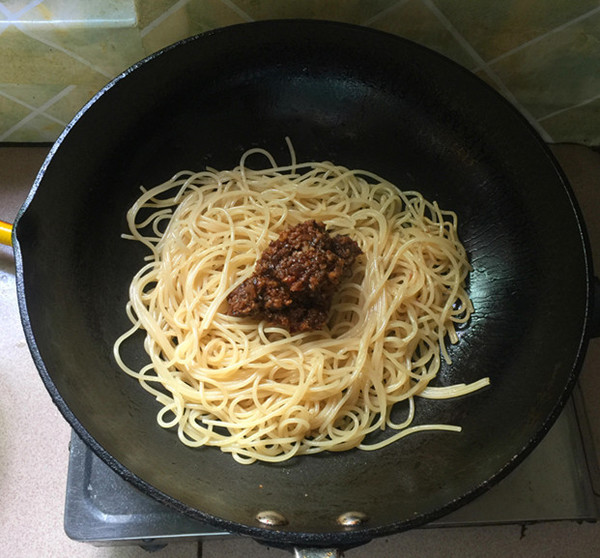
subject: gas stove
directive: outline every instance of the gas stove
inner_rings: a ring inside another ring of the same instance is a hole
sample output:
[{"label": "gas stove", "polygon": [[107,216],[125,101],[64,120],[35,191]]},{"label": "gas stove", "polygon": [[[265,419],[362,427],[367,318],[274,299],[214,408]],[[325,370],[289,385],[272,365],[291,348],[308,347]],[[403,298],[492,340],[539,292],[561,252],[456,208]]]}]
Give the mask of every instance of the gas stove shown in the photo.
[{"label": "gas stove", "polygon": [[[582,408],[581,388],[577,388],[571,400],[547,436],[515,471],[479,498],[437,521],[430,524],[426,528],[514,523],[525,524],[540,521],[565,520],[596,521],[600,514],[597,479],[593,475],[597,467],[590,452],[588,434],[581,420],[587,420]],[[200,540],[207,537],[232,537],[233,535],[192,519],[163,505],[136,489],[109,468],[73,433],[71,440],[65,513],[65,531],[73,539],[98,545],[136,544],[152,551],[174,541]]]}]

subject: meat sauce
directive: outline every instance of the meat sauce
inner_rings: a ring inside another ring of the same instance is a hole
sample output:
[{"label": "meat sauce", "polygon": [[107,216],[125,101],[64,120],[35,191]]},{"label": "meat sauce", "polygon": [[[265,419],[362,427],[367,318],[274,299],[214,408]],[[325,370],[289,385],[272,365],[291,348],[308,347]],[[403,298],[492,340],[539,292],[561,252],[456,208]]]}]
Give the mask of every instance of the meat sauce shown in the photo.
[{"label": "meat sauce", "polygon": [[240,284],[227,298],[229,315],[262,317],[271,324],[283,327],[293,333],[314,330],[323,328],[327,320],[333,296],[340,283],[351,274],[351,268],[356,258],[362,252],[355,241],[344,235],[331,236],[323,223],[310,220],[299,224],[282,232],[277,240],[271,242],[255,265],[253,275]]}]

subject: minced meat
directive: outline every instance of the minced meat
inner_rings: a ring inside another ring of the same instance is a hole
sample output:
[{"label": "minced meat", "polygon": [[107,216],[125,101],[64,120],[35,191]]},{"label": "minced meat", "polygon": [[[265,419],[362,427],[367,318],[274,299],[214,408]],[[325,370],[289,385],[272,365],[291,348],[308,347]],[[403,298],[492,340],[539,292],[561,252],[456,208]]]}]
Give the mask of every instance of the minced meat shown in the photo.
[{"label": "minced meat", "polygon": [[326,323],[333,295],[341,281],[351,274],[351,268],[357,256],[362,253],[356,242],[346,235],[330,236],[324,224],[311,220],[299,224],[282,232],[277,240],[271,242],[257,262],[253,274],[230,293],[227,299],[229,306],[228,313],[233,316],[252,316],[263,317],[271,324],[283,327],[293,333],[321,329]]}]

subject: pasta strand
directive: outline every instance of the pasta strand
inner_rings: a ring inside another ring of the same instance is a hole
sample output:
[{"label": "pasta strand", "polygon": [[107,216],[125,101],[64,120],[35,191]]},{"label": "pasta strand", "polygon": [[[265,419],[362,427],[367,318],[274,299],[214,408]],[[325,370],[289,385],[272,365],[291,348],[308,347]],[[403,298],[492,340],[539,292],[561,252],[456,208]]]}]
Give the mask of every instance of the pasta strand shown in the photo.
[{"label": "pasta strand", "polygon": [[[415,191],[403,191],[370,172],[348,169],[329,162],[298,163],[290,143],[293,164],[278,168],[270,153],[258,148],[245,153],[239,166],[229,171],[178,172],[171,180],[143,192],[127,214],[129,233],[123,237],[145,244],[151,253],[131,284],[126,312],[133,326],[115,342],[114,353],[118,365],[162,404],[156,420],[164,428],[176,428],[181,442],[191,446],[217,446],[241,463],[285,461],[295,455],[357,448],[376,450],[405,436],[425,430],[461,430],[455,425],[414,425],[414,397],[447,398],[467,394],[490,383],[485,378],[473,384],[438,388],[428,387],[444,361],[451,361],[446,344],[459,342],[455,327],[468,321],[473,308],[464,284],[471,267],[458,236],[456,214],[441,209]],[[226,296],[250,275],[263,250],[286,228],[310,219],[322,221],[333,234],[348,234],[364,252],[356,261],[351,277],[341,285],[333,302],[326,329],[296,334],[254,319],[228,316]],[[144,347],[149,359],[136,370],[121,357],[123,344],[140,329],[146,332]],[[389,417],[393,405],[407,401],[408,417],[397,425]],[[394,432],[385,440],[373,445],[364,440],[368,433],[388,427]],[[257,157],[265,158],[269,168],[252,170],[248,162]]]}]

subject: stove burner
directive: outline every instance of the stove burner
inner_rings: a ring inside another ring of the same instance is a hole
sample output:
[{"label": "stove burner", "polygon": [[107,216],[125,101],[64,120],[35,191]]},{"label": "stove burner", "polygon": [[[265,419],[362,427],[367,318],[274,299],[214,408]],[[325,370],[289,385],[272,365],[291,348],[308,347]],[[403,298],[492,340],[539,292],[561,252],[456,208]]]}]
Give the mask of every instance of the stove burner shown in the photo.
[{"label": "stove burner", "polygon": [[[549,433],[519,467],[497,485],[469,504],[431,524],[426,528],[516,523],[522,524],[540,521],[559,520],[596,521],[600,513],[599,498],[594,493],[580,428],[574,403],[570,401]],[[162,547],[169,542],[177,542],[234,536],[181,514],[145,495],[119,476],[102,461],[73,433],[71,438],[65,513],[65,531],[70,538],[79,541],[104,545],[117,544],[137,544],[151,550]]]}]

